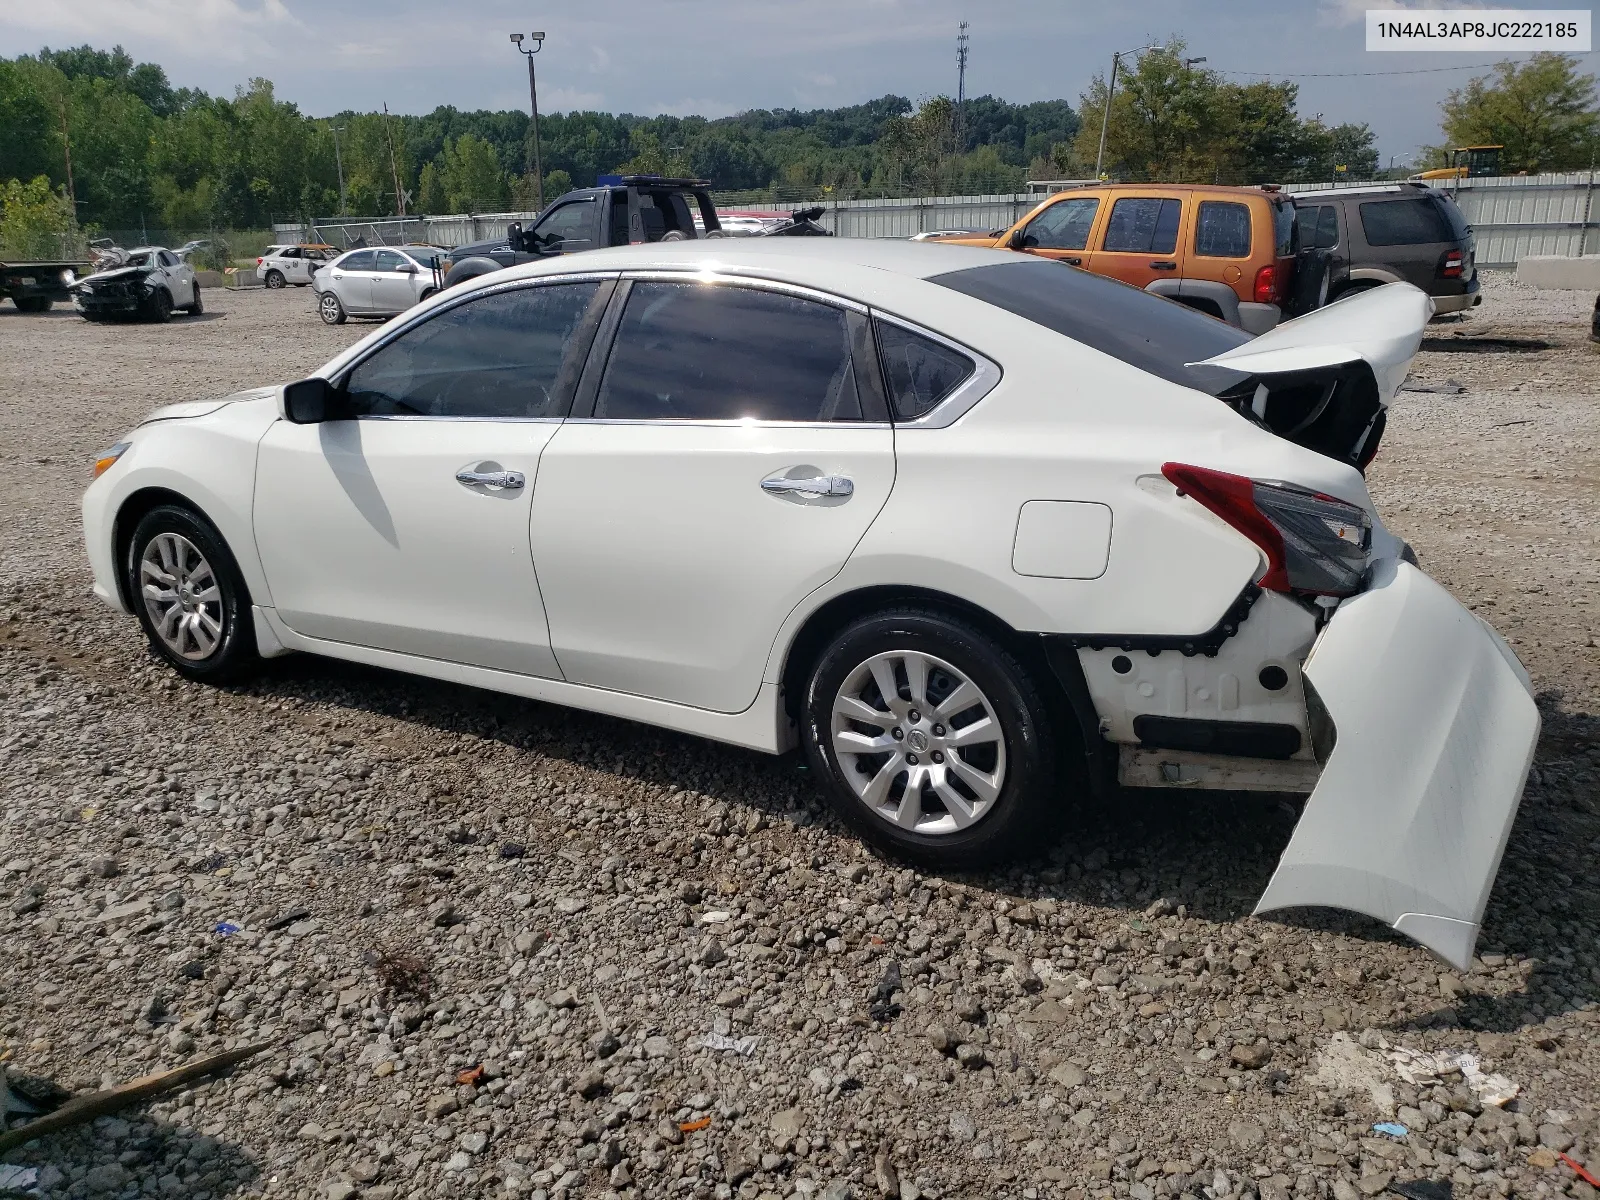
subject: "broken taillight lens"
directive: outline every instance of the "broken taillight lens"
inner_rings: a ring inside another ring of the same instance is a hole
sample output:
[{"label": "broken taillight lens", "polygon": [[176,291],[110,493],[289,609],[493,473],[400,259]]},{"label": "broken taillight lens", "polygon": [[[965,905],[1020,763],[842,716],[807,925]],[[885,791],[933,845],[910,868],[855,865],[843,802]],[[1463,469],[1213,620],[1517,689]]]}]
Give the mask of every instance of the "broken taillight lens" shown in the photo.
[{"label": "broken taillight lens", "polygon": [[1165,463],[1161,472],[1184,495],[1189,495],[1259,547],[1267,559],[1267,569],[1257,582],[1265,589],[1314,595],[1347,596],[1359,591],[1368,568],[1371,522],[1363,509],[1329,496],[1279,483],[1266,483],[1233,474],[1185,464]]}]

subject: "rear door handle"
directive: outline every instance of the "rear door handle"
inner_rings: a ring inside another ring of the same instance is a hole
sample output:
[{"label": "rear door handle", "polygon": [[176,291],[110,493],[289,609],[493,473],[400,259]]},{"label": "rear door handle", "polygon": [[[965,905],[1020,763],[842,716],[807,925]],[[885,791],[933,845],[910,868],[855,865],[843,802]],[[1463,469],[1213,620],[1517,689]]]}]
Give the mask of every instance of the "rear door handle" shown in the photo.
[{"label": "rear door handle", "polygon": [[1065,264],[1075,266],[1081,266],[1082,262],[1082,258],[1077,256],[1069,256],[1057,260]]},{"label": "rear door handle", "polygon": [[470,485],[484,485],[509,489],[522,489],[525,485],[525,477],[522,473],[513,471],[503,471],[481,472],[464,470],[457,472],[455,477],[459,483]]},{"label": "rear door handle", "polygon": [[796,494],[818,496],[849,497],[853,494],[853,482],[850,478],[839,475],[805,478],[770,478],[762,480],[760,487],[765,491],[775,494]]},{"label": "rear door handle", "polygon": [[1152,261],[1149,265],[1152,269],[1161,270],[1174,270],[1178,267],[1175,261]]}]

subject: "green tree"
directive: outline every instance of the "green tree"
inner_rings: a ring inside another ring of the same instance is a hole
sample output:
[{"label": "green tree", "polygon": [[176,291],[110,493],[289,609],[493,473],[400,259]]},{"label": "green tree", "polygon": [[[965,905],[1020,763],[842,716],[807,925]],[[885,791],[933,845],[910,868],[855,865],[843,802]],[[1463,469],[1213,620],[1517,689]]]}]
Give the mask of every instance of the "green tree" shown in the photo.
[{"label": "green tree", "polygon": [[449,213],[449,202],[442,179],[442,174],[436,161],[430,161],[423,166],[420,176],[415,207],[417,212],[428,215],[444,215]]},{"label": "green tree", "polygon": [[[1222,80],[1215,72],[1184,67],[1185,42],[1175,40],[1154,48],[1124,66],[1111,102],[1103,170],[1116,177],[1158,182],[1211,177],[1215,172],[1215,137],[1220,120]],[[1097,74],[1080,100],[1081,125],[1075,147],[1078,159],[1093,168],[1098,155],[1101,124],[1107,101],[1107,80]]]},{"label": "green tree", "polygon": [[441,179],[451,212],[494,211],[503,207],[506,197],[505,176],[494,147],[485,141],[468,133],[444,142]]},{"label": "green tree", "polygon": [[17,180],[9,180],[0,185],[0,256],[11,260],[50,259],[72,255],[80,249],[77,222],[65,197],[53,189],[48,178],[41,175],[25,183]]},{"label": "green tree", "polygon": [[1496,65],[1493,75],[1474,78],[1463,88],[1451,91],[1442,105],[1442,130],[1448,146],[1503,144],[1501,163],[1503,171],[1552,172],[1590,167],[1600,143],[1600,115],[1596,111],[1594,75],[1580,75],[1578,58],[1542,51],[1523,63],[1503,62]]}]

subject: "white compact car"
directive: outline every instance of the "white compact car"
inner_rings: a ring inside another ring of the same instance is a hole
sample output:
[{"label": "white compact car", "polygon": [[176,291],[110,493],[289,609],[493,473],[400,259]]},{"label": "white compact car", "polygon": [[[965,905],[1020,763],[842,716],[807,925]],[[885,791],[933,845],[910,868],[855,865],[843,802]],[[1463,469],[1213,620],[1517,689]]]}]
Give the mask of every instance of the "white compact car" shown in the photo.
[{"label": "white compact car", "polygon": [[887,852],[939,867],[1034,851],[1087,791],[1125,785],[1310,793],[1308,805],[1258,910],[1325,904],[1373,915],[1465,967],[1518,802],[1540,724],[1526,675],[1502,639],[1422,572],[1377,516],[1362,475],[1432,307],[1423,292],[1399,283],[1335,304],[1255,339],[1192,310],[1100,276],[1003,252],[886,241],[751,239],[619,247],[512,268],[439,294],[297,383],[159,410],[105,454],[83,504],[97,594],[140,620],[155,652],[192,680],[230,679],[267,656],[306,651],[608,713],[775,753],[802,746],[846,822]]},{"label": "white compact car", "polygon": [[425,245],[357,249],[342,254],[310,277],[317,296],[317,311],[326,324],[343,324],[350,316],[387,317],[398,315],[443,288],[442,260],[445,252]]},{"label": "white compact car", "polygon": [[270,247],[265,255],[257,260],[257,276],[265,288],[276,290],[289,286],[308,286],[312,281],[317,271],[341,254],[333,246],[307,244]]}]

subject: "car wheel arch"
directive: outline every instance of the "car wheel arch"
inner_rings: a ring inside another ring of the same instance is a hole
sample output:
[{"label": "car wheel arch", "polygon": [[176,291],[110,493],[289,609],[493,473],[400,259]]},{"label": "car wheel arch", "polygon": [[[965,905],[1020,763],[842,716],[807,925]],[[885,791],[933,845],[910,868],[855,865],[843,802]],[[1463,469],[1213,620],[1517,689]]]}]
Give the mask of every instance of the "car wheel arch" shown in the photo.
[{"label": "car wheel arch", "polygon": [[208,523],[226,543],[226,539],[216,521],[198,504],[189,497],[170,489],[156,486],[147,486],[130,493],[118,507],[112,526],[112,539],[116,569],[116,582],[122,602],[131,612],[134,598],[128,594],[126,575],[122,568],[128,554],[134,532],[145,515],[156,508],[169,505],[186,509]]},{"label": "car wheel arch", "polygon": [[[1014,653],[1034,677],[1034,682],[1068,719],[1063,726],[1077,731],[1082,739],[1081,751],[1096,768],[1099,715],[1095,711],[1077,654],[1051,655],[1042,636],[1023,633],[984,607],[949,593],[912,585],[874,585],[842,593],[821,604],[802,620],[784,649],[778,678],[780,685],[780,720],[799,721],[801,699],[811,672],[834,638],[854,621],[889,609],[913,607],[931,610],[971,624]],[[1099,770],[1091,769],[1091,778],[1098,780]]]}]

